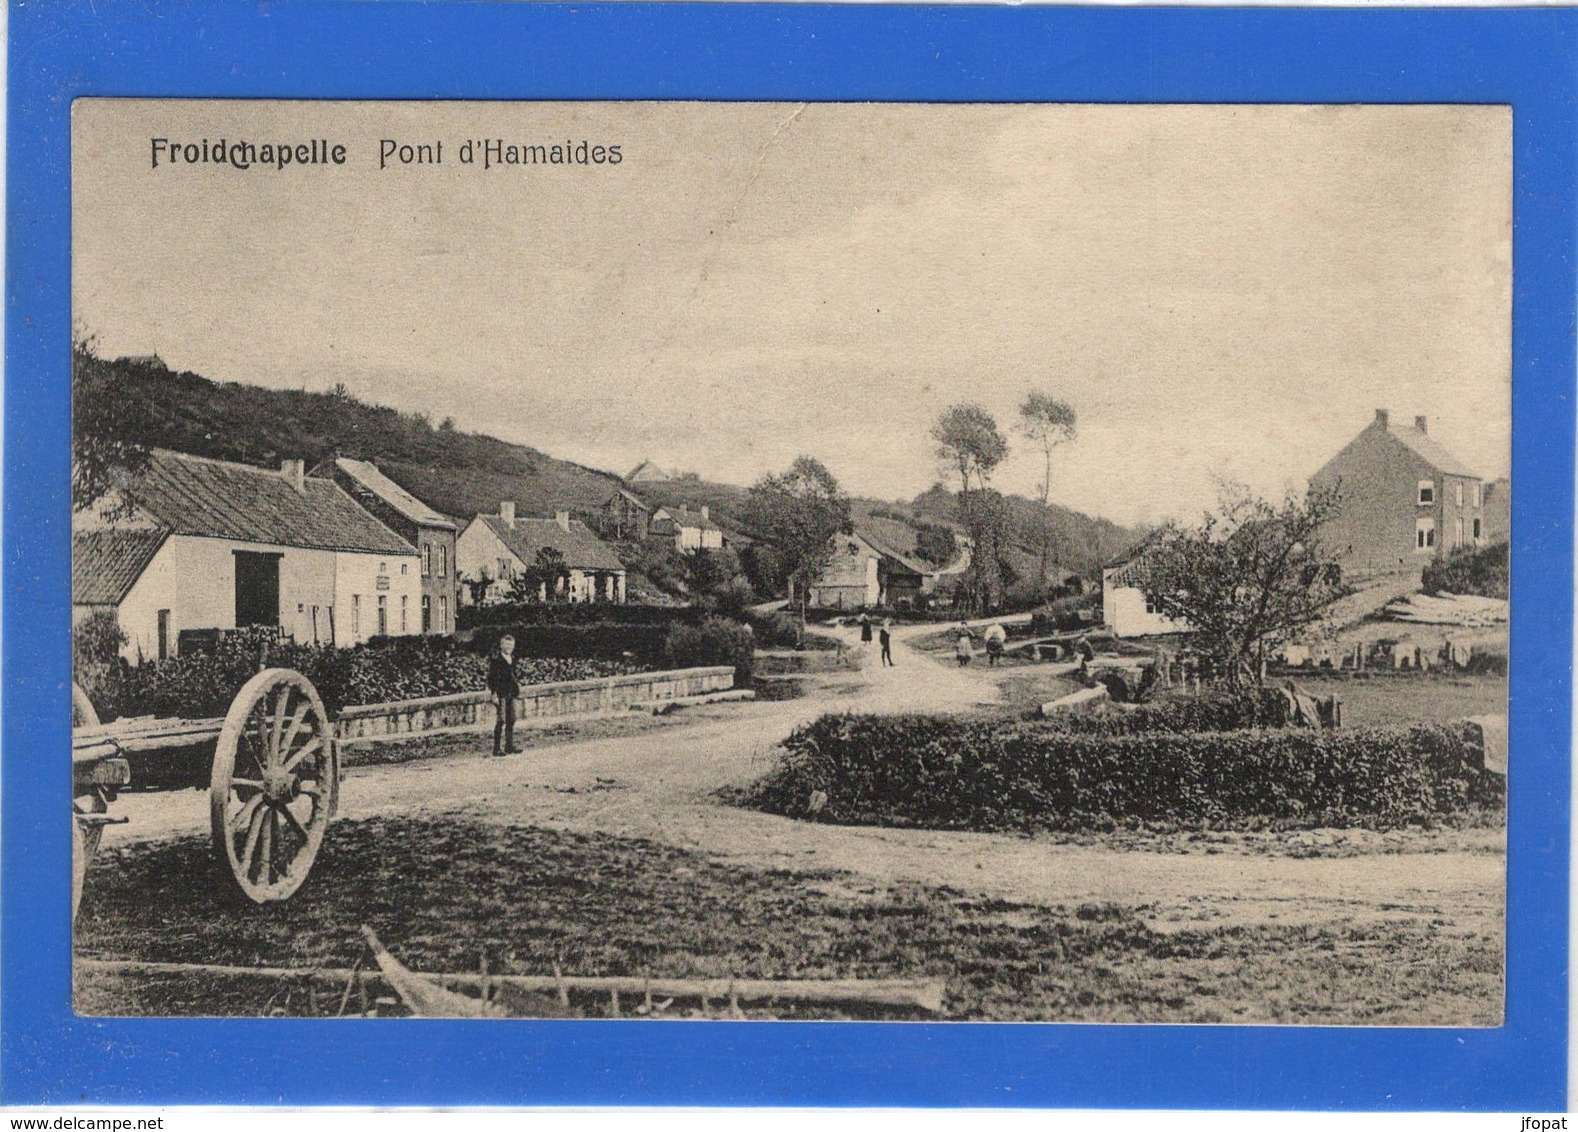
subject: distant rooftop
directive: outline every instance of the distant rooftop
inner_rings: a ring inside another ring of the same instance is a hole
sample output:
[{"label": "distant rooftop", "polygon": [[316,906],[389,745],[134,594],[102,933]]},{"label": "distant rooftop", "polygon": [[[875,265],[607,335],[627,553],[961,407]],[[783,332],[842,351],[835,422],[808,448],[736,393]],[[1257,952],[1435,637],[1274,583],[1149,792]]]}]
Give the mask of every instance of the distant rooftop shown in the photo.
[{"label": "distant rooftop", "polygon": [[441,527],[453,530],[456,525],[447,518],[417,498],[382,472],[371,462],[347,458],[337,458],[332,463],[359,483],[378,496],[406,518],[419,525]]}]

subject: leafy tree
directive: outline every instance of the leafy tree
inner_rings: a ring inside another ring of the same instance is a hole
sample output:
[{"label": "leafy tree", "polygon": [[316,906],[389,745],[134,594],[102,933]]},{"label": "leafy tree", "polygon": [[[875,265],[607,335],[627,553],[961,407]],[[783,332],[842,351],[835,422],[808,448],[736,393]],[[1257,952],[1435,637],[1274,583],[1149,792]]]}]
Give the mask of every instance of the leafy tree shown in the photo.
[{"label": "leafy tree", "polygon": [[850,501],[830,471],[818,460],[802,454],[784,473],[767,475],[749,489],[745,513],[750,526],[775,546],[792,601],[798,596],[803,604],[807,591],[830,562],[833,536],[852,529]]},{"label": "leafy tree", "polygon": [[[149,458],[149,447],[136,439],[147,431],[144,423],[145,405],[122,388],[121,371],[97,355],[94,337],[79,331],[72,344],[72,507],[79,510],[91,506],[145,467]],[[116,511],[129,514],[130,500],[124,500]]]},{"label": "leafy tree", "polygon": [[1340,569],[1320,543],[1319,528],[1337,513],[1340,502],[1335,490],[1315,490],[1302,499],[1289,494],[1279,505],[1254,496],[1242,487],[1227,487],[1217,510],[1206,515],[1200,525],[1189,529],[1170,523],[1157,532],[1144,553],[1147,573],[1143,586],[1147,598],[1162,615],[1187,625],[1201,649],[1233,686],[1248,680],[1260,683],[1267,649],[1317,620],[1330,602],[1343,593]]},{"label": "leafy tree", "polygon": [[1041,391],[1031,391],[1019,407],[1021,433],[1041,447],[1044,458],[1044,469],[1040,487],[1040,500],[1043,510],[1040,546],[1038,587],[1044,586],[1048,567],[1052,537],[1052,514],[1050,508],[1051,467],[1053,450],[1059,445],[1073,440],[1076,435],[1077,414],[1070,404]]},{"label": "leafy tree", "polygon": [[970,564],[964,578],[962,598],[982,613],[999,604],[1005,590],[1015,579],[1006,557],[1011,527],[1011,517],[1006,499],[994,490],[984,488],[962,493],[959,499],[960,513],[972,544]]},{"label": "leafy tree", "polygon": [[488,568],[482,567],[475,578],[468,578],[462,579],[462,584],[466,586],[470,593],[473,605],[482,605],[494,581]]},{"label": "leafy tree", "polygon": [[931,430],[931,437],[937,444],[937,457],[959,473],[962,493],[969,492],[972,478],[984,488],[986,479],[1008,454],[1008,446],[993,417],[986,409],[976,403],[959,403],[950,407],[940,415]]},{"label": "leafy tree", "polygon": [[561,583],[567,583],[570,573],[563,553],[551,545],[538,548],[533,564],[522,574],[534,591],[540,588],[546,601],[556,601],[561,592]]},{"label": "leafy tree", "polygon": [[957,554],[957,540],[953,530],[946,526],[922,522],[915,522],[916,544],[915,549],[916,557],[931,565],[938,566],[945,566],[952,562]]}]

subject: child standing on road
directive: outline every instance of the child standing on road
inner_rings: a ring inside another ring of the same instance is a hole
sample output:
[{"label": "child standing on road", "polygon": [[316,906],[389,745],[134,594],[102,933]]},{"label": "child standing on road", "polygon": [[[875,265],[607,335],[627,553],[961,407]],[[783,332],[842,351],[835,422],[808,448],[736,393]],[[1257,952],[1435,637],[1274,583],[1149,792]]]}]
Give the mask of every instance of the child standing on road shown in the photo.
[{"label": "child standing on road", "polygon": [[522,752],[514,743],[515,701],[520,692],[520,686],[513,665],[514,638],[507,634],[501,637],[494,652],[490,658],[487,684],[495,702],[496,717],[492,755],[498,757]]},{"label": "child standing on road", "polygon": [[881,651],[881,663],[886,666],[894,666],[891,651],[891,631],[892,621],[890,617],[884,621],[879,632],[879,639]]},{"label": "child standing on road", "polygon": [[869,617],[866,613],[862,612],[859,618],[860,632],[860,640],[863,645],[868,645],[872,640],[872,630],[871,621]]},{"label": "child standing on road", "polygon": [[957,663],[961,668],[968,665],[973,658],[974,653],[973,644],[973,634],[966,623],[960,622],[957,631],[956,656]]}]

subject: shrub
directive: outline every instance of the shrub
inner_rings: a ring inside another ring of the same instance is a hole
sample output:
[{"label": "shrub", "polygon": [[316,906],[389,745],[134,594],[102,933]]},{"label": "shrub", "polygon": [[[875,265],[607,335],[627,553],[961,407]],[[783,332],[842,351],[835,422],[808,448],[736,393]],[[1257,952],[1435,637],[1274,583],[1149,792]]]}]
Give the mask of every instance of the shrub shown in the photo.
[{"label": "shrub", "polygon": [[72,639],[73,679],[83,690],[103,719],[119,697],[123,667],[118,651],[129,639],[120,628],[115,613],[105,610],[99,610],[89,614],[74,626]]},{"label": "shrub", "polygon": [[1423,570],[1422,585],[1425,591],[1433,594],[1442,592],[1508,599],[1510,586],[1509,545],[1505,541],[1483,547],[1463,547],[1432,560]]},{"label": "shrub", "polygon": [[705,611],[695,606],[661,606],[634,604],[590,603],[551,603],[525,602],[461,607],[456,614],[457,627],[463,630],[488,626],[616,624],[641,625],[669,625],[677,622],[696,623],[703,619]]},{"label": "shrub", "polygon": [[[324,645],[301,645],[281,640],[274,629],[246,629],[224,635],[212,652],[195,653],[126,669],[118,696],[110,707],[113,714],[210,718],[225,715],[238,689],[263,665],[293,668],[312,681],[330,713],[350,705],[387,702],[485,690],[487,662],[485,653],[441,637],[394,637],[347,648]],[[533,684],[592,678],[640,670],[641,665],[619,660],[536,656],[518,652],[515,665],[523,683]]]},{"label": "shrub", "polygon": [[828,715],[797,730],[787,739],[779,766],[751,790],[750,803],[769,812],[846,823],[977,830],[1108,829],[1119,823],[1152,827],[1368,826],[1381,828],[1432,822],[1472,806],[1501,806],[1505,783],[1484,767],[1464,725],[1369,729],[1338,733],[1301,730],[1091,735],[1023,722],[924,716]]},{"label": "shrub", "polygon": [[1186,733],[1208,731],[1234,731],[1249,728],[1275,728],[1284,726],[1287,720],[1286,697],[1275,688],[1247,688],[1198,696],[1178,696],[1147,703],[1133,710],[1104,713],[1070,713],[1056,716],[1046,721],[1044,726],[1073,733],[1101,735],[1122,735],[1155,732]]},{"label": "shrub", "polygon": [[750,626],[722,618],[712,617],[695,626],[679,624],[668,627],[663,644],[664,666],[675,668],[730,664],[734,665],[736,685],[748,684],[753,673],[755,640]]}]

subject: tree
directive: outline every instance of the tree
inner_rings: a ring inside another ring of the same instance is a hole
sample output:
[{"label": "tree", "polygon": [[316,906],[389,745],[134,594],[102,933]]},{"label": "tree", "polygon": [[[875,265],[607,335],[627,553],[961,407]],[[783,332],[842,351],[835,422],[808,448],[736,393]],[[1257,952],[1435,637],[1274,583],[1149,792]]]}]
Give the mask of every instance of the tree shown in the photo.
[{"label": "tree", "polygon": [[960,513],[972,545],[970,562],[963,581],[965,602],[983,613],[1000,602],[1004,589],[1013,581],[1005,552],[1008,546],[1011,517],[1007,500],[995,490],[981,488],[960,494]]},{"label": "tree", "polygon": [[937,444],[937,456],[960,475],[961,493],[969,492],[972,476],[980,487],[984,487],[986,479],[1008,454],[1008,446],[991,414],[982,406],[972,403],[960,403],[952,406],[942,413],[932,427],[930,435]]},{"label": "tree", "polygon": [[798,594],[803,605],[807,591],[825,569],[831,557],[833,537],[852,529],[850,501],[830,471],[820,461],[802,454],[785,473],[768,475],[749,489],[744,516],[753,530],[776,547],[792,603]]},{"label": "tree", "polygon": [[1076,412],[1070,404],[1041,391],[1031,391],[1019,408],[1021,433],[1041,447],[1044,457],[1044,469],[1040,489],[1040,501],[1044,510],[1040,544],[1038,588],[1045,585],[1052,535],[1050,500],[1051,466],[1053,450],[1060,444],[1073,441],[1076,434]]},{"label": "tree", "polygon": [[540,590],[546,601],[554,601],[561,592],[561,582],[568,582],[570,573],[563,553],[553,546],[542,546],[537,550],[533,564],[523,574],[533,591]]},{"label": "tree", "polygon": [[1247,678],[1260,683],[1267,649],[1317,620],[1329,603],[1343,593],[1340,568],[1320,544],[1319,528],[1337,513],[1340,502],[1335,491],[1312,490],[1303,500],[1289,493],[1279,505],[1254,496],[1242,487],[1227,487],[1217,511],[1208,514],[1197,528],[1183,528],[1171,523],[1158,530],[1144,553],[1147,573],[1143,588],[1148,601],[1164,616],[1186,624],[1198,645],[1231,684],[1237,685]]},{"label": "tree", "polygon": [[[72,349],[72,505],[77,511],[88,507],[127,482],[147,465],[151,449],[132,438],[143,434],[141,400],[127,396],[116,367],[97,355],[94,337],[79,331],[74,337]],[[131,500],[124,497],[113,518],[131,512]]]},{"label": "tree", "polygon": [[483,566],[475,578],[462,578],[462,584],[466,586],[470,593],[473,605],[481,606],[494,581],[488,569]]},{"label": "tree", "polygon": [[957,543],[954,531],[948,527],[918,520],[914,525],[916,532],[915,556],[927,564],[940,567],[949,565],[957,555]]}]

